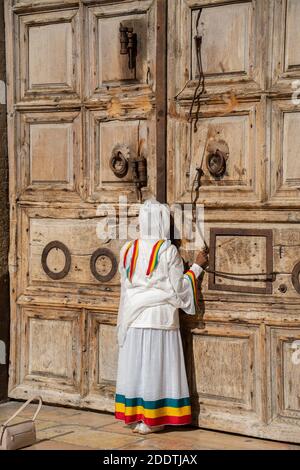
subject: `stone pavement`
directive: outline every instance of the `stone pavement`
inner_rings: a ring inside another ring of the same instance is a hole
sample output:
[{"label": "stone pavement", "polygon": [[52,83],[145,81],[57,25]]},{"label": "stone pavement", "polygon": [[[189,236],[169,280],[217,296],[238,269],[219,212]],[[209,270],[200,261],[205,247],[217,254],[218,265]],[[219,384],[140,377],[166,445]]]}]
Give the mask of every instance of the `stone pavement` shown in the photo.
[{"label": "stone pavement", "polygon": [[[121,422],[116,421],[112,414],[78,410],[75,409],[44,405],[36,422],[38,443],[27,449],[42,450],[85,450],[106,449],[111,450],[115,449],[130,450],[187,450],[256,450],[300,450],[300,446],[240,436],[188,427],[176,428],[170,427],[161,433],[144,436],[137,434],[133,434],[131,430]],[[4,422],[21,404],[15,401],[11,401],[0,405],[0,424]],[[36,405],[30,405],[22,414],[18,421],[32,416]]]}]

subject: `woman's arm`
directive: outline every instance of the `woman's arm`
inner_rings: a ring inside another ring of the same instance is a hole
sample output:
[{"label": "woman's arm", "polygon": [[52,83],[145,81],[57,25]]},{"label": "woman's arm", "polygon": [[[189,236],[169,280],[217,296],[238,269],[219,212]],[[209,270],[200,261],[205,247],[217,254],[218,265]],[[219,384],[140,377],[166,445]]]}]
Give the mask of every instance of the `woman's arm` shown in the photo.
[{"label": "woman's arm", "polygon": [[125,286],[124,286],[126,278],[126,274],[125,269],[123,265],[125,252],[130,242],[126,242],[123,246],[120,251],[120,258],[118,268],[118,270],[120,274],[120,282],[121,286],[120,297],[117,324],[119,324],[120,323],[123,310],[125,295]]},{"label": "woman's arm", "polygon": [[188,314],[196,314],[196,305],[197,301],[196,296],[196,280],[203,270],[201,266],[195,263],[190,268],[185,274],[184,272],[184,268],[182,259],[176,247],[173,245],[169,248],[168,259],[168,266],[170,282],[177,297],[178,308],[180,308]]}]

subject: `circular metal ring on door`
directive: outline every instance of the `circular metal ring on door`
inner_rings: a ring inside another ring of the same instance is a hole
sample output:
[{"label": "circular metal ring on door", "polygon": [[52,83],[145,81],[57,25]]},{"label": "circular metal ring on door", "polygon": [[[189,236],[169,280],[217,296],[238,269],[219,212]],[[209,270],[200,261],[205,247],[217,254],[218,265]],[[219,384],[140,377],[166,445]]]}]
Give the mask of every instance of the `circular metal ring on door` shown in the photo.
[{"label": "circular metal ring on door", "polygon": [[[50,278],[54,280],[58,280],[62,279],[67,276],[70,270],[71,264],[71,255],[69,250],[66,245],[59,241],[52,241],[45,246],[42,253],[41,260],[42,266],[44,271]],[[65,264],[62,270],[58,272],[54,272],[48,267],[47,260],[49,253],[53,249],[61,250],[64,254],[65,258]]]},{"label": "circular metal ring on door", "polygon": [[292,282],[293,286],[298,294],[300,294],[300,282],[299,278],[300,274],[300,262],[298,262],[294,267],[292,273],[291,278],[292,276]]},{"label": "circular metal ring on door", "polygon": [[127,175],[129,166],[128,164],[128,160],[130,156],[130,151],[128,147],[123,145],[118,145],[113,149],[112,154],[109,163],[110,168],[113,172],[116,177],[121,178],[125,177]]},{"label": "circular metal ring on door", "polygon": [[[113,252],[106,248],[98,248],[92,255],[90,261],[90,268],[92,273],[97,280],[101,282],[107,282],[111,280],[115,275],[117,271],[117,261],[115,256]],[[103,273],[99,272],[97,268],[97,262],[101,257],[105,264],[103,266]],[[109,267],[108,265],[109,270],[107,272],[107,261],[109,262]]]},{"label": "circular metal ring on door", "polygon": [[223,176],[226,170],[226,159],[222,152],[218,150],[214,153],[209,153],[206,160],[206,164],[209,171],[211,175],[215,177],[219,177]]}]

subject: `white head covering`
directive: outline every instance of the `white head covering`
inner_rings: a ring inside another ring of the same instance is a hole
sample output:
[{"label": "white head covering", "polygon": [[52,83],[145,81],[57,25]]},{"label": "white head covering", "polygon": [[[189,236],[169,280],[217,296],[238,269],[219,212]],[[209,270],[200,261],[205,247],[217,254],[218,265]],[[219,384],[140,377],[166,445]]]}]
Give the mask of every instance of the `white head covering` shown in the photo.
[{"label": "white head covering", "polygon": [[161,204],[156,199],[152,198],[145,201],[141,207],[139,213],[140,239],[145,240],[165,240],[170,238],[170,211],[167,205]]}]

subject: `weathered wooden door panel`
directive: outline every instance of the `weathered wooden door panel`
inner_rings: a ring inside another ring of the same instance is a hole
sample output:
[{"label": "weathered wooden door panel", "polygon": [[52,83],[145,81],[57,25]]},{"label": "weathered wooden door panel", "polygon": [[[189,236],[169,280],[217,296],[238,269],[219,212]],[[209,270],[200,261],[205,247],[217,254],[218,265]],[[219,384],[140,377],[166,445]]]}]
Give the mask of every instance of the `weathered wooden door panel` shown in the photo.
[{"label": "weathered wooden door panel", "polygon": [[201,420],[207,423],[212,409],[224,413],[230,413],[230,419],[237,420],[240,415],[245,420],[250,420],[254,422],[261,417],[261,390],[260,385],[261,365],[259,359],[259,328],[255,325],[250,326],[229,324],[220,322],[218,324],[207,322],[204,331],[194,332],[192,339],[192,344],[194,355],[193,397],[198,396],[200,405]]},{"label": "weathered wooden door panel", "polygon": [[[262,157],[259,147],[262,137],[262,125],[265,115],[261,102],[255,103],[242,103],[237,105],[232,113],[228,109],[228,105],[207,105],[202,107],[197,133],[195,133],[192,126],[180,117],[171,115],[169,125],[169,145],[172,150],[172,156],[170,160],[174,173],[169,195],[171,200],[189,203],[191,199],[191,190],[196,173],[196,169],[203,159],[205,164],[206,156],[206,150],[208,143],[214,148],[225,143],[230,152],[224,178],[216,180],[203,165],[204,174],[201,181],[202,187],[203,201],[214,206],[222,206],[227,203],[237,205],[242,203],[246,204],[258,202],[262,198],[263,190],[261,180],[264,169],[260,164]],[[177,145],[178,135],[182,146]],[[180,172],[175,170],[180,167]]]},{"label": "weathered wooden door panel", "polygon": [[271,15],[271,21],[270,25],[274,33],[272,39],[272,72],[269,78],[269,85],[275,92],[284,91],[290,95],[293,86],[293,81],[300,78],[300,57],[297,45],[299,41],[299,35],[298,20],[300,12],[300,6],[298,0],[273,0],[270,11]]},{"label": "weathered wooden door panel", "polygon": [[[87,149],[89,174],[88,189],[88,200],[92,202],[96,201],[101,202],[116,202],[122,189],[122,194],[127,196],[127,199],[131,202],[136,202],[136,196],[132,189],[132,177],[129,172],[125,177],[121,178],[115,176],[111,169],[109,164],[112,154],[120,149],[127,158],[131,156],[137,156],[140,149],[147,157],[148,181],[147,189],[144,192],[145,197],[149,197],[155,193],[156,152],[155,142],[156,124],[155,120],[145,119],[145,109],[141,109],[139,103],[136,103],[137,108],[133,111],[125,111],[126,105],[124,102],[123,115],[111,121],[106,111],[90,110],[87,115]],[[154,110],[151,115],[155,117]],[[151,111],[151,106],[149,103],[149,108]],[[116,108],[117,116],[119,112]]]},{"label": "weathered wooden door panel", "polygon": [[270,146],[272,158],[270,168],[270,200],[276,204],[282,204],[283,200],[286,204],[299,205],[300,168],[298,160],[296,157],[299,146],[299,124],[300,110],[298,105],[293,104],[292,99],[278,100],[273,99],[270,105],[272,115],[271,136],[271,141]]},{"label": "weathered wooden door panel", "polygon": [[[116,176],[110,164],[111,157],[120,153],[126,158],[144,157],[147,162],[147,183],[142,190],[145,198],[163,189],[165,174],[157,174],[157,154],[159,147],[157,140],[157,121],[164,97],[157,94],[157,66],[164,58],[156,56],[160,47],[161,0],[129,1],[42,0],[18,1],[10,0],[6,2],[6,25],[8,82],[11,225],[10,262],[12,309],[11,314],[10,396],[20,399],[39,392],[48,402],[112,410],[116,368],[116,353],[115,328],[119,297],[118,255],[127,233],[123,228],[123,238],[116,239],[108,233],[103,235],[106,218],[115,215],[114,223],[117,231],[119,226],[117,205],[120,196],[126,196],[129,202],[137,202],[136,188],[130,170],[123,179]],[[129,63],[129,54],[120,54],[120,26],[133,29],[136,40],[136,55]],[[130,220],[135,220],[137,210],[133,208]],[[102,202],[111,204],[103,208]]]},{"label": "weathered wooden door panel", "polygon": [[18,373],[18,380],[20,384],[16,387],[15,394],[21,397],[32,388],[39,389],[49,388],[49,394],[55,396],[55,392],[65,393],[70,396],[75,395],[78,403],[81,392],[82,374],[82,356],[81,345],[84,332],[81,315],[78,310],[32,307],[19,308],[20,321],[21,351],[20,367]]},{"label": "weathered wooden door panel", "polygon": [[43,102],[53,102],[53,99],[60,97],[66,100],[76,100],[80,103],[81,71],[80,36],[79,15],[78,9],[62,11],[38,12],[30,14],[21,14],[14,17],[17,35],[16,54],[16,74],[19,79],[16,88],[16,98],[18,102],[29,102],[36,103],[38,99]]},{"label": "weathered wooden door panel", "polygon": [[[97,292],[101,287],[90,269],[91,257],[100,246],[108,248],[114,253],[118,253],[122,240],[99,239],[98,234],[105,221],[104,217],[92,217],[94,211],[82,211],[80,220],[76,211],[72,210],[52,209],[51,216],[48,209],[27,209],[23,208],[21,214],[21,222],[23,230],[23,238],[20,237],[19,248],[23,255],[20,261],[19,283],[22,288],[22,292],[27,293],[51,290],[53,292],[65,291],[75,294],[79,288],[85,288],[90,291]],[[61,248],[50,250],[43,263],[41,261],[45,248],[56,239],[65,245],[71,259],[69,270],[59,278],[53,279],[47,274],[47,268],[55,274],[61,272],[65,264],[65,254]],[[106,289],[116,288],[120,285],[117,272],[112,279],[106,282]]]},{"label": "weathered wooden door panel", "polygon": [[86,395],[83,400],[84,405],[91,408],[100,409],[108,411],[114,411],[114,401],[115,385],[117,369],[117,357],[118,353],[116,331],[116,316],[113,314],[104,314],[96,311],[89,314],[89,335],[87,345],[87,350],[89,354],[87,366],[87,386]]},{"label": "weathered wooden door panel", "polygon": [[[202,315],[194,319],[182,317],[186,354],[195,420],[200,426],[270,438],[299,442],[299,382],[300,372],[297,348],[299,348],[299,228],[300,216],[299,211],[298,116],[300,108],[298,98],[299,61],[297,43],[300,14],[299,2],[291,0],[241,1],[184,0],[169,2],[168,33],[168,72],[170,77],[168,91],[168,203],[190,203],[196,196],[193,186],[199,168],[203,171],[197,202],[205,206],[204,238],[210,249],[210,271],[217,271],[205,276],[201,287],[203,302]],[[196,102],[191,109],[196,86],[201,89],[195,35],[201,36],[201,59],[205,80],[205,92],[201,98],[199,115]],[[209,166],[210,156],[221,150],[226,157],[225,172],[215,175]],[[186,250],[183,242],[183,253],[192,260],[192,254]]]},{"label": "weathered wooden door panel", "polygon": [[[151,0],[129,1],[105,4],[92,6],[86,10],[86,22],[89,45],[86,57],[88,74],[86,85],[86,96],[95,99],[101,95],[114,94],[115,88],[121,86],[123,91],[134,84],[136,90],[143,90],[150,91],[148,85],[155,83],[156,55],[156,30],[155,26],[156,4]],[[138,51],[136,59],[136,69],[131,71],[128,67],[128,55],[120,56],[120,37],[119,33],[120,23],[125,27],[133,28],[138,38]],[[115,98],[114,105],[118,107],[118,97]],[[141,95],[136,99],[144,100]]]},{"label": "weathered wooden door panel", "polygon": [[[176,59],[173,65],[176,69],[176,74],[170,86],[173,92],[176,87],[178,93],[184,86],[187,79],[192,81],[178,98],[182,101],[193,94],[193,81],[198,78],[197,62],[195,44],[193,40],[198,22],[198,32],[202,35],[203,45],[202,61],[204,70],[207,72],[206,81],[209,92],[218,94],[222,92],[234,90],[235,93],[244,90],[255,93],[263,88],[265,79],[262,69],[265,52],[261,45],[264,40],[265,22],[267,13],[268,1],[264,0],[260,1],[229,2],[225,1],[216,2],[212,0],[203,1],[191,0],[180,0],[169,3],[168,34],[175,36],[181,35],[180,40],[170,45],[176,54]],[[201,16],[198,21],[200,7],[202,9]]]},{"label": "weathered wooden door panel", "polygon": [[271,383],[272,401],[271,414],[270,418],[279,424],[289,424],[292,426],[297,425],[300,417],[300,403],[299,390],[300,384],[299,361],[299,354],[297,351],[296,341],[299,345],[300,336],[299,323],[296,327],[274,326],[268,328],[268,338],[271,358]]},{"label": "weathered wooden door panel", "polygon": [[295,0],[273,0],[269,27],[273,28],[271,48],[272,54],[270,61],[272,68],[268,83],[268,89],[270,93],[270,98],[268,104],[270,114],[272,118],[270,125],[269,163],[270,167],[269,188],[270,199],[273,204],[280,205],[299,206],[299,183],[300,171],[298,161],[296,157],[299,141],[298,133],[299,99],[300,60],[298,48],[299,29],[297,25],[300,14],[299,2]]},{"label": "weathered wooden door panel", "polygon": [[82,182],[83,178],[82,145],[81,141],[82,131],[82,119],[79,111],[35,111],[34,112],[22,111],[16,115],[17,130],[19,137],[17,148],[18,159],[16,163],[17,167],[17,185],[16,190],[20,200],[35,200],[39,198],[39,193],[43,193],[43,198],[52,201],[61,199],[80,202],[83,188]]},{"label": "weathered wooden door panel", "polygon": [[[300,231],[300,225],[298,221],[293,224],[283,220],[292,216],[297,220],[300,215],[299,211],[288,211],[287,213],[267,210],[258,214],[253,210],[247,210],[247,215],[243,220],[243,212],[235,210],[225,212],[219,210],[206,213],[205,238],[208,243],[215,230],[219,233],[223,230],[229,230],[230,234],[215,237],[216,245],[214,252],[216,271],[223,271],[234,275],[228,278],[215,275],[205,276],[201,286],[207,300],[214,300],[216,294],[208,286],[213,283],[218,286],[231,287],[242,286],[246,292],[241,296],[240,292],[235,292],[231,289],[227,291],[220,288],[219,296],[227,301],[234,299],[255,303],[271,304],[277,302],[281,305],[291,305],[295,308],[299,301],[299,294],[293,284],[292,274],[299,261]],[[273,265],[271,270],[274,274],[274,278],[267,295],[259,293],[259,289],[263,289],[267,286],[264,281],[265,275],[256,280],[255,273],[268,273],[267,259],[273,259]],[[248,279],[244,282],[233,273],[245,274]],[[254,296],[248,295],[253,286],[258,290]],[[266,239],[265,232],[272,232],[272,240]],[[251,236],[243,234],[243,230],[250,231]],[[267,253],[271,244],[271,256]]]}]

